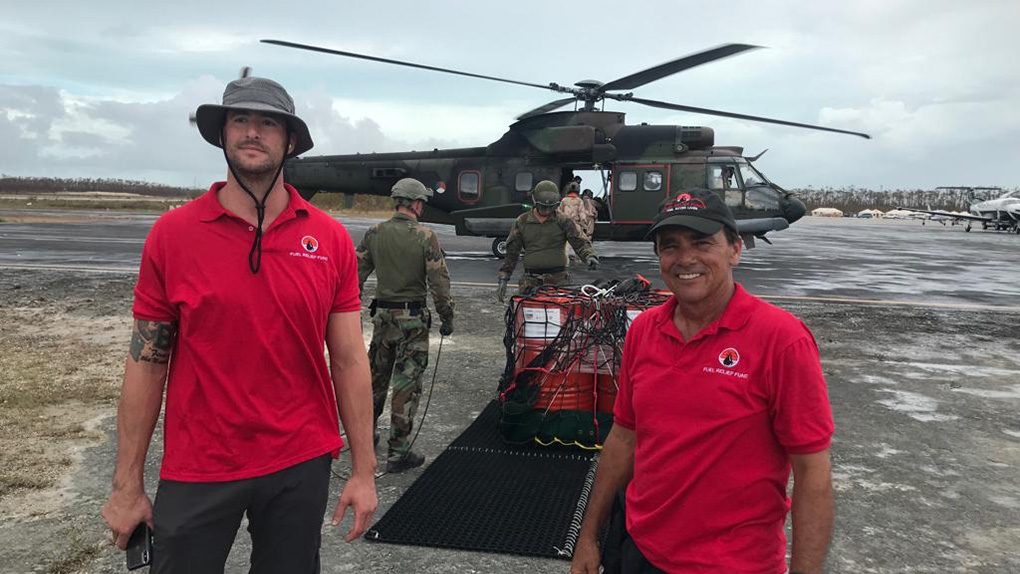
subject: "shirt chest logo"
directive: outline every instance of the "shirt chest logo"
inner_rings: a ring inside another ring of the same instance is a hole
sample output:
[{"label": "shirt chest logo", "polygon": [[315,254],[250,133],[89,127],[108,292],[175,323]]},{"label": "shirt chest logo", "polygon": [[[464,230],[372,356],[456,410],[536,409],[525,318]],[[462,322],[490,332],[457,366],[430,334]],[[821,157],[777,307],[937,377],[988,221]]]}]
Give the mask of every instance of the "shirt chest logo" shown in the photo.
[{"label": "shirt chest logo", "polygon": [[740,354],[734,347],[728,347],[721,351],[718,355],[717,359],[721,367],[703,366],[703,373],[721,375],[738,379],[749,379],[749,373],[733,370],[741,359]]},{"label": "shirt chest logo", "polygon": [[317,251],[319,247],[319,243],[317,239],[309,235],[307,235],[301,238],[301,244],[305,251],[309,253],[313,253]]},{"label": "shirt chest logo", "polygon": [[720,352],[718,359],[720,364],[724,367],[729,368],[733,368],[739,363],[740,359],[739,353],[735,348],[729,347]]},{"label": "shirt chest logo", "polygon": [[329,261],[328,255],[319,254],[315,253],[319,250],[320,245],[319,241],[313,236],[309,235],[305,235],[300,240],[301,249],[287,252],[289,256],[303,258],[309,260],[324,261]]}]

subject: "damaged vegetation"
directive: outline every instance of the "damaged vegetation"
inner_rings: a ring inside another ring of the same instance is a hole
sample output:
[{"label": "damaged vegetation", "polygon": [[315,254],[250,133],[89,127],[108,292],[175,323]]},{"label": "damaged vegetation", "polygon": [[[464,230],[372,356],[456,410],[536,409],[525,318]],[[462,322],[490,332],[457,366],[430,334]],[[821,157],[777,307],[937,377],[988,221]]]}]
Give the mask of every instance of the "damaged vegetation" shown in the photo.
[{"label": "damaged vegetation", "polygon": [[53,488],[74,464],[73,452],[78,448],[102,440],[102,435],[89,429],[89,421],[112,408],[119,393],[121,366],[129,335],[129,314],[108,315],[109,305],[93,306],[94,300],[60,278],[51,285],[72,296],[58,303],[45,297],[27,298],[9,271],[0,276],[0,393],[0,499],[29,490]]}]

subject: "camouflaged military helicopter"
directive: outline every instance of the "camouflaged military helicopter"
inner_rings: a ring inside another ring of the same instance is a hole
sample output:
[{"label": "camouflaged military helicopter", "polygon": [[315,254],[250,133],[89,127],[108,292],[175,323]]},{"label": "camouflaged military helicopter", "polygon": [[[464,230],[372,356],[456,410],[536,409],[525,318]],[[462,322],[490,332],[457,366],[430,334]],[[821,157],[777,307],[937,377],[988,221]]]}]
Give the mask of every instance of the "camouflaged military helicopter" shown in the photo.
[{"label": "camouflaged military helicopter", "polygon": [[[493,237],[492,252],[501,258],[505,253],[505,241],[514,218],[528,208],[533,184],[546,179],[559,183],[562,189],[574,176],[575,171],[596,170],[601,174],[607,197],[603,197],[593,239],[622,241],[641,240],[662,201],[692,187],[715,189],[732,209],[747,247],[754,247],[755,237],[767,241],[766,233],[784,229],[805,214],[805,205],[792,194],[769,180],[752,165],[759,156],[744,157],[741,146],[714,146],[714,131],[708,127],[661,125],[625,125],[624,113],[603,110],[607,99],[667,109],[853,135],[871,139],[864,133],[639,98],[631,92],[619,93],[694,67],[759,47],[745,44],[728,44],[686,56],[609,82],[582,80],[570,86],[524,82],[279,40],[261,40],[269,44],[543,89],[568,95],[520,115],[501,138],[487,146],[417,152],[334,155],[290,159],[285,166],[285,177],[306,199],[319,192],[388,195],[394,182],[405,177],[415,177],[437,192],[427,205],[422,221],[454,225],[457,235]],[[575,111],[553,111],[574,103]]]}]

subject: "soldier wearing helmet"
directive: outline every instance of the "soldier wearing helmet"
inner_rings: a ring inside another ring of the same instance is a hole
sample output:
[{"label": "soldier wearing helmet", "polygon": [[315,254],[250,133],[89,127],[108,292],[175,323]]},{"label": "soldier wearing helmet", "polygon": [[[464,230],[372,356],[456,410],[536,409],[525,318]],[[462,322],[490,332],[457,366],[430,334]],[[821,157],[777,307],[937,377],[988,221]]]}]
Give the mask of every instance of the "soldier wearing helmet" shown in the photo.
[{"label": "soldier wearing helmet", "polygon": [[[428,362],[428,336],[432,317],[426,302],[426,290],[430,291],[441,321],[440,334],[444,337],[453,333],[454,304],[450,296],[450,280],[442,249],[434,232],[418,222],[433,191],[414,178],[404,178],[395,183],[391,191],[395,212],[389,220],[373,226],[367,231],[357,251],[360,289],[373,270],[377,275],[376,296],[370,306],[373,323],[373,335],[369,350],[374,404],[374,420],[376,425],[384,407],[389,387],[393,386],[386,472],[400,472],[422,465],[426,457],[410,450],[410,437],[422,387],[422,378]],[[377,444],[381,435],[376,431],[375,440]]]},{"label": "soldier wearing helmet", "polygon": [[521,215],[514,222],[506,242],[506,258],[498,273],[498,283],[497,296],[500,301],[504,301],[507,284],[523,251],[524,272],[519,280],[519,287],[522,293],[544,284],[562,285],[569,284],[570,278],[566,271],[567,261],[565,246],[568,242],[590,269],[596,269],[599,263],[590,241],[585,239],[574,222],[558,213],[556,209],[560,202],[559,187],[552,181],[544,180],[536,185],[532,193],[533,209]]}]

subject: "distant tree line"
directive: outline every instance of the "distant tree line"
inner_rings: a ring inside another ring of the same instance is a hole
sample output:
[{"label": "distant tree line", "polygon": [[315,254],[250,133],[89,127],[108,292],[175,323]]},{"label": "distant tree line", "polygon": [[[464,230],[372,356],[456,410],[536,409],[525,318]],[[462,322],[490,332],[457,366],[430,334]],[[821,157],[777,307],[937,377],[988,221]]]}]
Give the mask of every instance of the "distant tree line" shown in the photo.
[{"label": "distant tree line", "polygon": [[141,195],[161,197],[186,197],[193,198],[202,194],[205,190],[201,189],[178,187],[149,182],[120,179],[96,178],[79,178],[13,177],[4,175],[0,177],[0,194],[25,194],[40,195],[63,192],[103,192],[132,193]]},{"label": "distant tree line", "polygon": [[876,190],[856,188],[844,189],[796,189],[792,190],[806,205],[809,211],[821,207],[837,208],[845,212],[855,212],[867,209],[877,209],[886,211],[899,207],[904,207],[953,211],[966,211],[971,203],[997,197],[1008,190],[997,191],[986,189],[974,191],[960,188],[928,190]]}]

